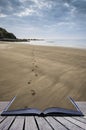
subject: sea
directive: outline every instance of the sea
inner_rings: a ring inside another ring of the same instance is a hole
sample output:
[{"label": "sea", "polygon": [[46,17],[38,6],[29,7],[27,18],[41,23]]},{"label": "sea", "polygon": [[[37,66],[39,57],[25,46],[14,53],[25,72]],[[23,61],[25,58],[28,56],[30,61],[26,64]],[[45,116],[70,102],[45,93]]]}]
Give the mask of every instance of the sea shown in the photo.
[{"label": "sea", "polygon": [[43,40],[32,40],[29,42],[24,42],[24,43],[32,45],[37,45],[50,46],[56,46],[65,47],[78,48],[86,49],[86,39],[45,39]]}]

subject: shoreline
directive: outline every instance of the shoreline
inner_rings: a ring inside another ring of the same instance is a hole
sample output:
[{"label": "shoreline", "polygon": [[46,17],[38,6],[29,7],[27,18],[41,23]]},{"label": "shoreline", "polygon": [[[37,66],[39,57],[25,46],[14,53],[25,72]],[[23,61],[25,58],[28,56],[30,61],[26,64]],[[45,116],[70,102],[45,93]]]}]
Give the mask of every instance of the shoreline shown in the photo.
[{"label": "shoreline", "polygon": [[[5,41],[7,42],[1,41],[0,40],[0,44],[13,44],[16,45],[14,44],[23,45],[29,45],[34,46],[38,46],[42,47],[40,46],[45,47],[53,47],[57,48],[55,47],[60,48],[66,48],[73,49],[86,50],[86,48],[84,47],[79,47],[73,46],[75,47],[68,46],[54,45],[49,45],[45,44],[47,45],[43,44],[45,45],[41,44],[33,44],[29,42],[23,42],[25,43],[21,42],[9,42]],[[35,41],[34,40],[34,42],[35,42]],[[2,42],[3,42],[4,43],[2,43]]]}]

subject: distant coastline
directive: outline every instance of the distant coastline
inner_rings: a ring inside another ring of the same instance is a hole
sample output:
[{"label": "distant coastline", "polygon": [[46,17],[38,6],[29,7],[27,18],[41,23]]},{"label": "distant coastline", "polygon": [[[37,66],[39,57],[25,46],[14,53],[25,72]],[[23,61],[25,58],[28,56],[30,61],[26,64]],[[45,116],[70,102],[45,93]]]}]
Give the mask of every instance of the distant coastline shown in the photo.
[{"label": "distant coastline", "polygon": [[14,34],[9,32],[5,29],[0,27],[0,41],[13,42],[25,42],[36,41],[45,40],[43,39],[31,38],[25,39],[21,39],[17,38]]}]

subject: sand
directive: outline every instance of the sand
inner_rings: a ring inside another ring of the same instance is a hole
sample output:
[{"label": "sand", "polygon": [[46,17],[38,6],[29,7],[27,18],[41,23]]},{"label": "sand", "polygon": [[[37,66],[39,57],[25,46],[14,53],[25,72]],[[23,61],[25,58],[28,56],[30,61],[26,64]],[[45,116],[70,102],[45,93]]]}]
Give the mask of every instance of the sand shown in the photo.
[{"label": "sand", "polygon": [[16,99],[10,109],[15,109],[31,107],[37,108],[44,109],[48,107],[55,107],[72,108],[72,107],[68,101],[67,103],[67,97],[70,96],[76,100],[79,101],[86,101],[86,50],[84,49],[78,49],[61,47],[57,47],[41,46],[29,45],[13,43],[2,43],[1,41],[0,46],[0,101],[8,101],[12,99],[16,94]]}]

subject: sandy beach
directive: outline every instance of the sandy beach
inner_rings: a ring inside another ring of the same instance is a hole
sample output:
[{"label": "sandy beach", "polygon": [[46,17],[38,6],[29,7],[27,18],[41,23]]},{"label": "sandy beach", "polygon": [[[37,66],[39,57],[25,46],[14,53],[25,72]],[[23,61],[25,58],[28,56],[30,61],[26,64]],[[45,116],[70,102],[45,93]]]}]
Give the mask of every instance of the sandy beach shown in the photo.
[{"label": "sandy beach", "polygon": [[1,43],[0,41],[0,101],[10,101],[16,94],[16,99],[10,109],[24,108],[31,107],[37,108],[44,109],[48,107],[55,107],[72,108],[70,102],[67,102],[67,97],[70,96],[76,100],[79,101],[86,101],[86,50],[84,49],[77,49],[61,47],[38,46],[33,45],[29,45],[13,43]]}]

